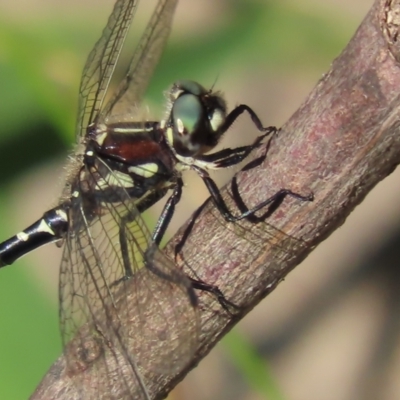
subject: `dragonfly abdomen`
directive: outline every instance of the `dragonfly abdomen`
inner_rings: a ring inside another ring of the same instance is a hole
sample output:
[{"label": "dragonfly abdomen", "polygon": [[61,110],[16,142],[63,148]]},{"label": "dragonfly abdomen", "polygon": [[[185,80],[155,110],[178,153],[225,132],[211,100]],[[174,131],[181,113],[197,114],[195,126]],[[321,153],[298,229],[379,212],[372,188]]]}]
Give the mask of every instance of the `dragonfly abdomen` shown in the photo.
[{"label": "dragonfly abdomen", "polygon": [[0,267],[12,264],[15,261],[27,253],[45,244],[63,239],[65,236],[69,225],[67,213],[62,205],[48,211],[37,221],[21,232],[0,244]]}]

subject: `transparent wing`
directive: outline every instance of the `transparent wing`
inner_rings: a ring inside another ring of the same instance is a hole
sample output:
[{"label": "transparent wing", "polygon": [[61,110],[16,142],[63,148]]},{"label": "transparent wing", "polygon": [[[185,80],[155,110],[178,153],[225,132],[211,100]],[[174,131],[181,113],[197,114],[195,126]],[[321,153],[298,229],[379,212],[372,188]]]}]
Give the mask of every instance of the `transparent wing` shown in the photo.
[{"label": "transparent wing", "polygon": [[160,58],[171,30],[173,17],[176,6],[178,0],[160,0],[142,37],[131,59],[126,76],[120,84],[115,94],[107,104],[102,114],[104,118],[111,122],[114,122],[113,118],[119,117],[130,113],[140,101],[148,85],[149,81]]},{"label": "transparent wing", "polygon": [[[72,225],[67,237],[60,272],[60,316],[61,330],[69,372],[84,399],[89,398],[85,390],[89,385],[96,394],[93,398],[122,399],[151,399],[154,395],[150,382],[178,371],[188,362],[196,349],[198,332],[197,311],[191,287],[185,275],[151,242],[150,235],[134,203],[124,189],[113,190],[113,203],[106,202],[101,198],[85,198],[85,192],[75,198],[70,217]],[[130,278],[125,278],[128,265],[133,274]],[[99,172],[92,169],[93,179],[99,179]],[[101,189],[107,191],[104,175]],[[84,186],[89,182],[81,182],[80,187]]]},{"label": "transparent wing", "polygon": [[80,86],[78,112],[76,131],[77,138],[85,135],[87,126],[93,121],[100,111],[102,104],[123,44],[131,23],[138,1],[132,0],[117,0],[113,10],[104,29],[100,38],[89,55],[84,68]]}]

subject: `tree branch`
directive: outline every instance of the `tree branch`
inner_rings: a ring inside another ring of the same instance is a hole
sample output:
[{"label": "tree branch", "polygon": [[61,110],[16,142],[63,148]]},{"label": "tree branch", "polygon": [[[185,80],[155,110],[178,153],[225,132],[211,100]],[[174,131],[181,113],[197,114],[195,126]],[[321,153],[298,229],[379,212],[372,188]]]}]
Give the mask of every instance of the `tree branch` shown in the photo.
[{"label": "tree branch", "polygon": [[[193,270],[204,282],[217,285],[228,299],[241,307],[240,315],[231,316],[224,311],[211,295],[199,292],[201,333],[195,359],[184,371],[168,376],[168,371],[153,381],[150,393],[159,393],[155,398],[160,399],[196,365],[237,321],[277,286],[279,282],[323,240],[342,224],[350,213],[377,183],[391,173],[400,161],[400,137],[399,133],[400,99],[399,95],[400,81],[400,46],[397,41],[400,21],[400,0],[377,0],[346,48],[323,77],[300,108],[283,127],[281,132],[273,141],[266,160],[261,167],[237,174],[240,193],[249,208],[261,202],[283,187],[305,195],[315,193],[314,203],[304,203],[288,197],[267,222],[254,225],[247,221],[228,225],[210,203],[197,218],[182,254],[180,266],[188,271]],[[71,384],[66,374],[65,360],[61,357],[52,367],[31,399],[55,399],[70,398]],[[166,248],[171,256],[185,226]],[[224,190],[225,199],[229,199],[229,190]],[[108,372],[97,369],[97,374]],[[231,209],[236,209],[230,199]],[[88,393],[87,398],[95,396]]]}]

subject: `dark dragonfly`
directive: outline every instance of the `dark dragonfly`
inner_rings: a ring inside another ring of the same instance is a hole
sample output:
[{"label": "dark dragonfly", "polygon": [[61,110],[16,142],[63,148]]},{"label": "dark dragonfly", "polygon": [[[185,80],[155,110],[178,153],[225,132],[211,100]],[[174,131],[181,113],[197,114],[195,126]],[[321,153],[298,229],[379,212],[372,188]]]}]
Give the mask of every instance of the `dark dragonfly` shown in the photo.
[{"label": "dark dragonfly", "polygon": [[[149,383],[165,371],[177,372],[188,363],[197,346],[198,326],[196,288],[216,294],[223,308],[230,304],[216,287],[187,276],[160,250],[159,246],[181,196],[183,182],[180,174],[186,169],[194,169],[205,183],[217,208],[225,220],[231,222],[253,217],[255,212],[288,194],[302,200],[312,199],[284,189],[251,210],[239,205],[242,214],[235,216],[230,212],[207,170],[223,168],[240,163],[276,129],[263,127],[258,117],[250,107],[241,104],[228,114],[225,103],[218,93],[214,93],[191,81],[177,81],[168,93],[169,104],[164,121],[136,121],[133,111],[139,103],[168,38],[177,0],[159,0],[151,19],[134,53],[125,76],[109,102],[104,102],[108,87],[124,41],[134,15],[138,1],[118,0],[101,37],[87,59],[80,86],[76,152],[69,165],[69,173],[59,204],[26,229],[0,244],[0,267],[8,265],[37,247],[52,242],[64,245],[59,280],[60,322],[68,373],[82,398],[88,398],[84,391],[88,384],[97,394],[92,398],[151,399],[155,396]],[[224,133],[242,112],[247,112],[261,134],[251,145],[206,154],[216,146]],[[140,215],[165,195],[173,190],[151,235]]]}]

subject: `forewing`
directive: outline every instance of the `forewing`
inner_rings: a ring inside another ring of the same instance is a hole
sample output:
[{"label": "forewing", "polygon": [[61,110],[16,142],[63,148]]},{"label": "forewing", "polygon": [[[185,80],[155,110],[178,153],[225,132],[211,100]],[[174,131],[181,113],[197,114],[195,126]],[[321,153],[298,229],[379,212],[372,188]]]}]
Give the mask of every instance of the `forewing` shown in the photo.
[{"label": "forewing", "polygon": [[[197,346],[197,310],[191,286],[185,275],[151,242],[149,233],[133,201],[124,190],[113,191],[120,199],[109,204],[99,197],[95,202],[86,198],[84,192],[75,198],[70,214],[71,228],[67,236],[60,274],[60,313],[61,329],[69,373],[84,399],[89,397],[84,390],[89,387],[96,393],[95,398],[120,399],[148,399],[153,397],[151,382],[177,372],[190,360]],[[133,276],[126,278],[126,265],[132,267]],[[105,182],[111,177],[105,174],[101,189],[107,189]],[[92,169],[93,178],[99,179],[98,173]],[[111,181],[119,180],[115,175]]]},{"label": "forewing", "polygon": [[93,122],[102,106],[102,104],[123,44],[137,6],[138,0],[117,0],[113,10],[104,29],[100,38],[88,56],[82,75],[79,93],[78,118],[77,119],[76,134],[78,138],[85,135],[87,126]]},{"label": "forewing", "polygon": [[138,105],[148,85],[155,68],[158,63],[170,33],[174,13],[178,0],[160,0],[142,37],[131,59],[126,76],[120,84],[115,94],[107,104],[102,114],[106,121],[113,122],[128,114],[132,114],[132,110]]}]

